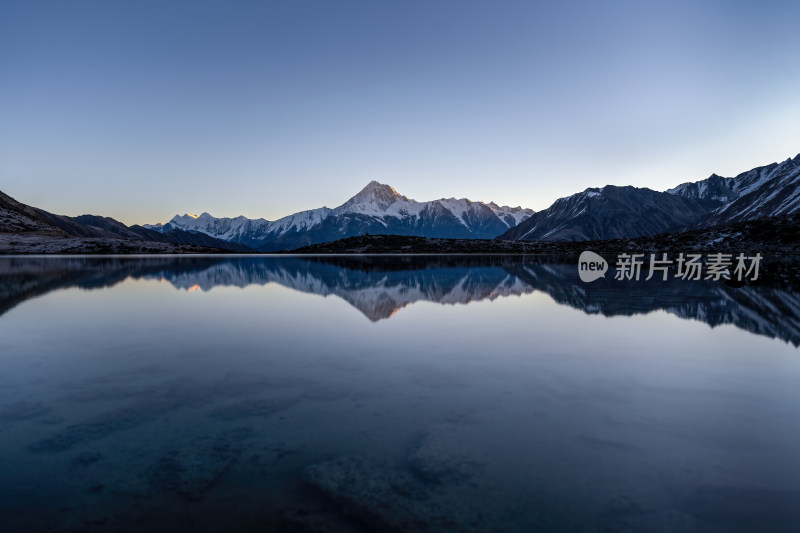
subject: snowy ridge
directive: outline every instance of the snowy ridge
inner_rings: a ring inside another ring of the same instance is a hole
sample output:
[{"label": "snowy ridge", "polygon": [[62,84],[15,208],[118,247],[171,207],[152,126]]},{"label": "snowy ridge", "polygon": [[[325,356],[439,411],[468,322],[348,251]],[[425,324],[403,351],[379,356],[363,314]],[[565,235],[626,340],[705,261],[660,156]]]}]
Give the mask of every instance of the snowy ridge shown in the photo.
[{"label": "snowy ridge", "polygon": [[623,187],[608,185],[601,188],[588,188],[581,192],[558,199],[547,209],[534,214],[502,234],[500,239],[542,241],[586,241],[612,239],[626,239],[715,226],[792,214],[800,212],[800,153],[796,158],[752,169],[733,178],[727,178],[714,174],[705,180],[684,183],[665,192],[660,192],[645,188]]},{"label": "snowy ridge", "polygon": [[556,200],[548,209],[538,212],[502,235],[502,239],[550,241],[576,241],[630,238],[660,233],[687,225],[720,204],[701,199],[681,197],[644,188],[608,186],[601,188],[588,188],[581,192]]},{"label": "snowy ridge", "polygon": [[390,186],[373,181],[343,204],[333,209],[325,207],[296,213],[274,221],[247,218],[242,216],[234,218],[216,218],[207,213],[199,215],[177,215],[166,224],[152,224],[144,227],[164,233],[175,229],[204,233],[219,239],[243,244],[265,251],[287,249],[368,233],[378,233],[432,237],[477,238],[493,238],[532,215],[534,211],[520,207],[499,206],[493,202],[487,203],[454,198],[420,202],[402,195]]},{"label": "snowy ridge", "polygon": [[232,218],[216,218],[208,213],[204,213],[198,216],[188,214],[175,216],[167,224],[147,225],[148,228],[164,231],[174,228],[205,233],[220,239],[236,242],[273,235],[280,236],[291,231],[301,231],[312,227],[318,224],[330,214],[331,210],[326,207],[299,212],[274,221],[270,221],[263,219],[249,219],[243,216]]},{"label": "snowy ridge", "polygon": [[704,198],[723,202],[723,204],[701,220],[696,226],[709,226],[796,213],[800,208],[800,154],[793,159],[789,158],[782,162],[755,168],[731,178],[722,177],[715,174],[708,178],[697,182],[684,183],[666,192],[688,198]]}]

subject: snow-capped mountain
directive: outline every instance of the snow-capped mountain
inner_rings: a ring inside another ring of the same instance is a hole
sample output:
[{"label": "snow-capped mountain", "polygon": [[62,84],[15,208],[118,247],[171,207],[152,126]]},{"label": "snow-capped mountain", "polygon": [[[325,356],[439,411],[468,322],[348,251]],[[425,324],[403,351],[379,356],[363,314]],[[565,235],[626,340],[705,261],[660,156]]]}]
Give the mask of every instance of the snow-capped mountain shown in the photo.
[{"label": "snow-capped mountain", "polygon": [[715,174],[704,180],[685,183],[665,192],[659,192],[644,188],[607,186],[602,188],[589,188],[582,192],[557,200],[547,209],[539,212],[501,235],[501,239],[564,241],[575,241],[640,237],[666,232],[703,228],[784,215],[800,212],[800,155],[792,159],[756,168],[732,178],[721,177]]},{"label": "snow-capped mountain", "polygon": [[216,218],[207,213],[199,215],[177,215],[166,224],[144,226],[157,231],[168,232],[174,229],[204,233],[219,239],[243,244],[262,251],[290,250],[302,246],[321,243],[367,233],[459,238],[492,238],[514,226],[534,213],[533,210],[454,198],[419,202],[402,195],[390,186],[372,180],[364,189],[340,206],[332,209],[326,207],[297,213],[274,221],[247,218],[242,216],[234,218]]},{"label": "snow-capped mountain", "polygon": [[800,153],[795,158],[752,169],[732,178],[724,178],[715,174],[704,180],[692,183],[684,183],[666,192],[687,198],[700,198],[722,200],[724,204],[700,219],[695,226],[704,227],[790,214],[800,211]]},{"label": "snow-capped mountain", "polygon": [[232,218],[217,218],[207,213],[196,215],[189,214],[177,215],[166,224],[147,225],[143,227],[166,234],[176,230],[180,230],[198,233],[203,233],[221,240],[242,244],[253,248],[257,248],[264,243],[288,234],[300,233],[317,225],[329,215],[330,209],[324,207],[319,209],[304,211],[273,221],[268,221],[264,219],[249,219],[243,216]]},{"label": "snow-capped mountain", "polygon": [[646,236],[681,228],[695,222],[699,217],[721,204],[717,201],[698,198],[690,198],[631,186],[620,187],[608,185],[602,188],[589,188],[582,192],[558,200],[547,209],[537,213],[499,237],[503,239],[567,241],[597,240]]}]

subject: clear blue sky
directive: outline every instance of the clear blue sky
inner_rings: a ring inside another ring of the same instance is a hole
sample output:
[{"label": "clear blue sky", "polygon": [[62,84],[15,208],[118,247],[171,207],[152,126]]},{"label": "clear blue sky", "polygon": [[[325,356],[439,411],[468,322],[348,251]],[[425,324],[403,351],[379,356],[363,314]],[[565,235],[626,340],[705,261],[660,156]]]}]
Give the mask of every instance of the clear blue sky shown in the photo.
[{"label": "clear blue sky", "polygon": [[130,223],[165,221],[177,213],[209,211],[213,215],[276,218],[303,209],[339,205],[374,178],[390,185],[418,201],[453,196],[543,209],[556,199],[594,185],[631,184],[660,190],[716,172],[727,176],[800,153],[800,2],[675,1],[565,2],[323,0],[319,1],[0,1],[0,189],[21,201],[63,214],[100,213]]}]

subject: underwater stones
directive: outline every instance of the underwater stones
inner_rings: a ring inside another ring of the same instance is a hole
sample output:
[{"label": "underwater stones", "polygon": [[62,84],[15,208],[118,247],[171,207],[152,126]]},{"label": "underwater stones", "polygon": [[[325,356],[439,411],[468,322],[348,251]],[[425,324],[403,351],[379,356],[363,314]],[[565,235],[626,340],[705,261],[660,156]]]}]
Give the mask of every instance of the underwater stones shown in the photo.
[{"label": "underwater stones", "polygon": [[469,480],[485,463],[485,458],[473,444],[471,439],[464,436],[461,425],[450,423],[442,423],[431,426],[426,434],[421,439],[415,450],[409,458],[409,464],[413,472],[428,482],[447,483],[460,483]]},{"label": "underwater stones", "polygon": [[20,401],[0,407],[0,422],[14,422],[38,418],[51,413],[52,409],[41,402],[24,401]]},{"label": "underwater stones", "polygon": [[154,467],[150,477],[150,484],[152,488],[166,492],[174,492],[191,501],[197,501],[202,499],[208,490],[212,488],[228,470],[241,453],[241,447],[235,439],[230,437],[222,437],[215,440],[201,439],[189,442],[178,450],[174,450],[162,457]]},{"label": "underwater stones", "polygon": [[779,490],[756,487],[746,487],[705,485],[697,489],[687,497],[682,507],[688,513],[707,523],[714,524],[725,530],[744,531],[797,532],[797,523],[800,523],[800,490]]},{"label": "underwater stones", "polygon": [[95,463],[99,461],[104,457],[102,453],[98,452],[90,452],[86,451],[79,454],[73,459],[72,464],[76,466],[80,466],[85,467]]},{"label": "underwater stones", "polygon": [[637,533],[641,532],[666,533],[697,533],[708,530],[703,529],[695,518],[688,514],[675,509],[667,509],[657,510],[649,509],[636,498],[625,494],[618,494],[610,500],[605,513],[601,530],[605,533]]},{"label": "underwater stones", "polygon": [[280,531],[287,533],[363,533],[363,528],[359,527],[341,516],[332,509],[325,507],[317,507],[302,506],[281,509],[279,514],[280,518]]},{"label": "underwater stones", "polygon": [[210,417],[226,421],[235,421],[253,417],[261,417],[268,416],[285,409],[297,402],[299,398],[289,397],[277,397],[279,398],[257,399],[248,399],[221,407],[214,410],[209,413]]},{"label": "underwater stones", "polygon": [[612,524],[606,526],[602,531],[606,533],[695,533],[708,532],[709,530],[701,525],[696,519],[689,515],[676,510],[658,511],[637,513],[622,517]]},{"label": "underwater stones", "polygon": [[304,452],[304,447],[301,445],[292,445],[283,442],[278,444],[267,445],[260,448],[260,451],[249,456],[248,461],[256,468],[263,469],[267,469],[272,467],[280,462],[290,458],[299,458]]},{"label": "underwater stones", "polygon": [[81,402],[113,401],[124,400],[145,395],[146,389],[141,387],[125,386],[102,386],[88,387],[88,386],[65,394],[64,399],[68,401]]},{"label": "underwater stones", "polygon": [[32,443],[28,447],[31,451],[42,452],[58,452],[66,450],[78,444],[93,441],[107,436],[116,432],[132,428],[150,420],[156,416],[168,411],[174,407],[174,402],[164,401],[157,401],[138,404],[128,407],[106,412],[91,418],[82,423],[71,425],[49,437]]},{"label": "underwater stones", "polygon": [[277,378],[269,376],[244,374],[230,373],[211,384],[216,397],[237,397],[260,394],[278,388],[294,387],[303,385],[307,382],[303,379],[292,376],[286,376],[281,378]]},{"label": "underwater stones", "polygon": [[638,500],[630,496],[623,494],[619,494],[612,498],[607,509],[608,514],[620,516],[624,515],[639,514],[644,512],[642,506]]},{"label": "underwater stones", "polygon": [[411,475],[386,463],[355,456],[344,456],[315,464],[307,468],[304,473],[305,480],[361,522],[380,531],[394,532],[483,531],[487,530],[479,513],[457,499],[435,489]]}]

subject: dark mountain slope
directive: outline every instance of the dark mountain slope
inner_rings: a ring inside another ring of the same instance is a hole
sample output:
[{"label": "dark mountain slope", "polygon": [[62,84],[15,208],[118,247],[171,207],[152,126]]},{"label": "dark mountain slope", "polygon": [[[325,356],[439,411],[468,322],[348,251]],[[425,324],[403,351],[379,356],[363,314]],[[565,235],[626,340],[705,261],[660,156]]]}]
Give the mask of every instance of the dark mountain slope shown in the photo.
[{"label": "dark mountain slope", "polygon": [[538,212],[501,235],[499,239],[518,240],[572,241],[600,240],[637,237],[656,234],[678,229],[694,223],[703,215],[722,204],[718,201],[685,197],[643,188],[609,186],[601,188],[591,188],[577,194],[558,200],[546,210]]},{"label": "dark mountain slope", "polygon": [[0,250],[4,253],[135,253],[212,252],[220,250],[245,253],[253,251],[244,245],[223,241],[201,233],[195,233],[179,230],[162,234],[139,226],[128,227],[113,218],[90,215],[71,217],[57,215],[19,202],[0,191]]}]

